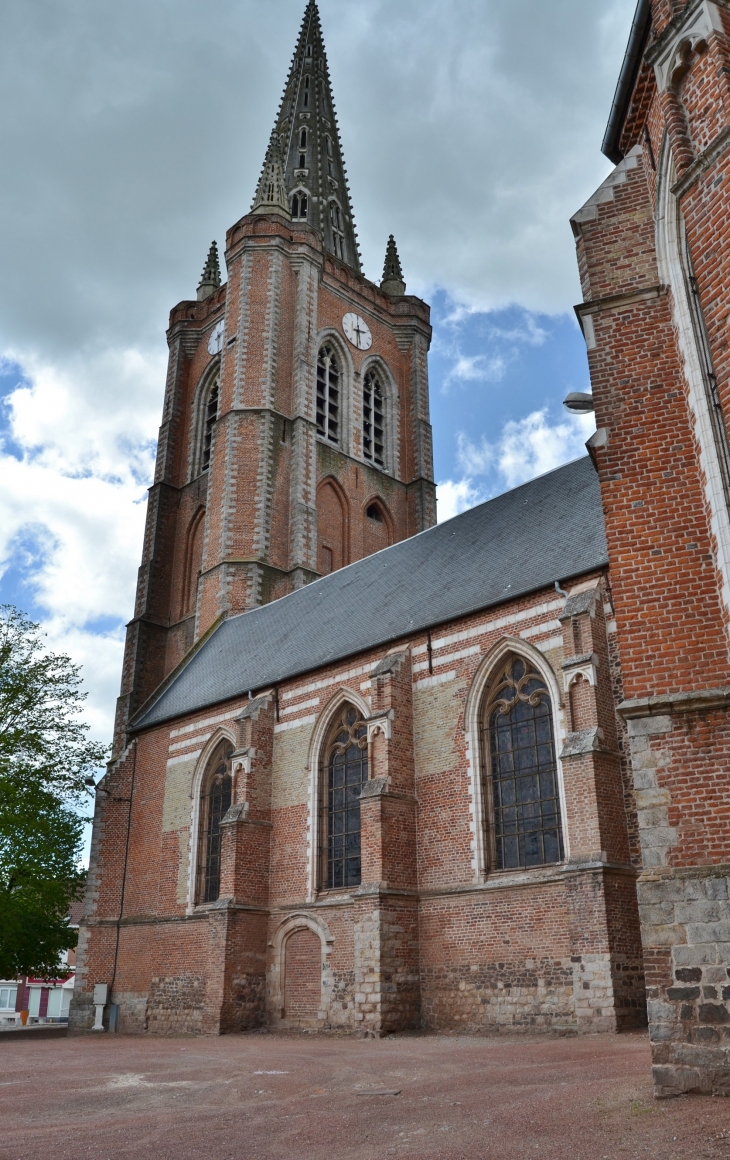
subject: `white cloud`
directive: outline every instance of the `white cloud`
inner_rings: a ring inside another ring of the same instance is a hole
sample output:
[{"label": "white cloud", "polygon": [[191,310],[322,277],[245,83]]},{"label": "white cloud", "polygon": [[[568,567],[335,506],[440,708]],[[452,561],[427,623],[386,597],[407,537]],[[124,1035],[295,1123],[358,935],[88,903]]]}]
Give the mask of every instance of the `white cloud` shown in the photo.
[{"label": "white cloud", "polygon": [[511,488],[547,472],[585,453],[585,442],[595,427],[593,415],[569,417],[553,425],[548,422],[546,408],[529,415],[523,419],[506,423],[499,442],[497,456],[498,469],[507,486]]},{"label": "white cloud", "polygon": [[454,363],[444,380],[443,389],[447,390],[450,385],[455,382],[465,383],[472,382],[499,382],[504,376],[507,366],[507,361],[504,356],[500,355],[491,356],[483,355],[468,356],[458,352]]},{"label": "white cloud", "polygon": [[[121,668],[122,622],[131,616],[146,498],[164,386],[165,328],[170,306],[194,292],[207,250],[250,206],[305,0],[174,0],[38,0],[9,6],[0,44],[0,150],[9,179],[0,187],[0,352],[20,363],[28,380],[10,396],[10,439],[0,451],[0,568],[30,564],[32,585],[53,647],[65,647],[84,665],[95,732],[107,737]],[[450,0],[319,0],[366,273],[378,277],[388,233],[396,233],[409,290],[425,295],[440,285],[461,304],[452,318],[453,383],[499,382],[513,345],[540,345],[542,332],[527,314],[524,328],[485,337],[485,351],[458,348],[458,316],[510,303],[558,314],[578,300],[579,288],[569,216],[601,182],[610,167],[598,150],[636,0]],[[563,422],[551,426],[544,414],[507,426],[493,447],[474,437],[461,451],[473,474],[441,484],[441,514],[454,513],[549,463],[579,444]]]},{"label": "white cloud", "polygon": [[152,433],[157,426],[162,368],[134,351],[111,351],[73,363],[67,372],[31,359],[25,369],[26,381],[5,399],[9,412],[9,448],[0,449],[0,568],[4,573],[11,564],[22,569],[37,605],[46,611],[44,626],[51,647],[68,651],[82,667],[90,696],[86,714],[96,736],[108,738],[121,668],[123,633],[120,626],[131,616],[144,525],[146,490],[153,466]]},{"label": "white cloud", "polygon": [[[549,421],[546,407],[518,420],[510,420],[505,423],[497,440],[491,443],[484,435],[476,443],[462,433],[458,436],[457,463],[463,474],[461,479],[443,481],[437,488],[439,523],[495,495],[548,472],[584,454],[586,441],[595,427],[593,416],[569,416],[555,423]],[[479,477],[489,477],[478,482]]]},{"label": "white cloud", "polygon": [[470,480],[463,479],[459,481],[447,480],[437,485],[438,521],[443,522],[480,503],[485,498]]}]

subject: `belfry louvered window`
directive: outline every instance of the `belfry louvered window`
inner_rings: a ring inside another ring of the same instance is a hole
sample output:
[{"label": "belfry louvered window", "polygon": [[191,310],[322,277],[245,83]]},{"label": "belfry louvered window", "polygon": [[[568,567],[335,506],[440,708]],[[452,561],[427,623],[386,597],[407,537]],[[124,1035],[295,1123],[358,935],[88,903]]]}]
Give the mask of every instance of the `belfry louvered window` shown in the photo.
[{"label": "belfry louvered window", "polygon": [[342,713],[327,759],[327,811],[326,882],[328,889],[358,886],[361,881],[361,837],[360,794],[368,778],[367,728],[356,709],[348,705]]},{"label": "belfry louvered window", "polygon": [[379,466],[384,466],[384,403],[382,387],[378,374],[375,370],[367,371],[364,379],[363,394],[363,454],[365,458]]},{"label": "belfry louvered window", "polygon": [[317,385],[316,418],[318,434],[334,443],[339,443],[340,425],[339,417],[340,407],[340,369],[336,353],[331,345],[325,344],[319,351],[317,366]]},{"label": "belfry louvered window", "polygon": [[211,386],[206,406],[202,444],[201,471],[209,470],[211,459],[213,435],[218,415],[219,397],[219,381],[217,377]]},{"label": "belfry louvered window", "polygon": [[221,822],[231,805],[232,797],[232,781],[230,771],[230,755],[233,748],[229,745],[223,745],[214,756],[207,775],[203,783],[201,797],[197,902],[202,903],[216,902],[220,893],[222,834]]},{"label": "belfry louvered window", "polygon": [[489,765],[489,784],[485,786],[491,833],[491,855],[494,867],[499,870],[532,867],[561,861],[563,857],[561,814],[551,699],[543,677],[523,658],[512,654],[501,665],[487,701],[484,726],[484,753]]}]

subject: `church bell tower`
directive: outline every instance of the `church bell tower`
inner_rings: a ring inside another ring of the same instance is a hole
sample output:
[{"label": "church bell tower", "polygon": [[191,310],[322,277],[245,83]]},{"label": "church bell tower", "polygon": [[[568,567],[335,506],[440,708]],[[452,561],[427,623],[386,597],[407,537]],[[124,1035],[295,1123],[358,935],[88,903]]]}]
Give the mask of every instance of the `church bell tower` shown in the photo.
[{"label": "church bell tower", "polygon": [[226,234],[225,262],[228,280],[222,285],[217,246],[211,247],[195,300],[181,302],[170,312],[169,364],[154,483],[151,488],[134,617],[128,628],[115,749],[123,743],[126,724],[220,618],[247,611],[433,525],[436,517],[428,391],[429,307],[406,291],[394,238],[388,242],[382,283],[376,285],[363,275],[318,11],[313,0],[308,4],[252,208]]}]

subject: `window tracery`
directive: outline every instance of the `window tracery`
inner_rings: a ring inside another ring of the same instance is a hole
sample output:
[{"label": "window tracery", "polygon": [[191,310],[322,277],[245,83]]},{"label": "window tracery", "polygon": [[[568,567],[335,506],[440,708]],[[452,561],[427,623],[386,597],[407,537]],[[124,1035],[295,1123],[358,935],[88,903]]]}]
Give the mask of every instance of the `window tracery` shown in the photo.
[{"label": "window tracery", "polygon": [[232,780],[230,766],[230,757],[233,750],[229,743],[223,743],[213,756],[209,770],[202,783],[199,839],[197,903],[211,903],[218,899],[220,891],[222,836],[221,823],[232,802]]},{"label": "window tracery", "polygon": [[329,889],[358,886],[361,881],[361,836],[360,793],[368,778],[367,726],[356,709],[348,703],[342,711],[327,753],[326,834],[326,884]]},{"label": "window tracery", "polygon": [[494,867],[499,870],[533,867],[558,862],[564,857],[560,801],[551,698],[543,677],[522,657],[511,654],[502,663],[486,701],[483,724],[483,750],[488,759],[490,785],[485,787],[485,799],[491,808],[492,856]]},{"label": "window tracery", "polygon": [[384,467],[384,431],[385,427],[384,412],[384,400],[381,382],[376,370],[370,370],[365,375],[363,387],[363,454],[365,458],[379,466]]},{"label": "window tracery", "polygon": [[340,405],[340,370],[339,361],[332,344],[325,344],[320,348],[317,365],[317,385],[316,418],[318,434],[334,443],[339,443],[340,431],[339,415]]}]

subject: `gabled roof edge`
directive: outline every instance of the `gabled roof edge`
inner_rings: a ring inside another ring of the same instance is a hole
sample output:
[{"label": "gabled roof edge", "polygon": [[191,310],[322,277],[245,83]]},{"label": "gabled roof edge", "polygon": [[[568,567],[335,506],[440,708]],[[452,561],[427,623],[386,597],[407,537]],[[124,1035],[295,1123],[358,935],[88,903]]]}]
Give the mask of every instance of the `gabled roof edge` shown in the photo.
[{"label": "gabled roof edge", "polygon": [[619,140],[639,70],[646,41],[652,21],[651,0],[638,0],[637,6],[630,32],[629,39],[622,66],[601,148],[602,153],[616,165],[623,160],[624,155],[619,146]]},{"label": "gabled roof edge", "polygon": [[[285,676],[254,687],[250,690],[242,690],[223,699],[213,699],[200,705],[194,710],[177,711],[148,724],[144,724],[144,718],[168,686],[167,682],[157,695],[153,695],[143,707],[145,712],[139,711],[128,727],[129,733],[135,735],[144,731],[216,706],[238,700],[249,692],[255,696],[265,689],[318,671],[331,665],[345,661],[382,647],[391,646],[399,641],[404,641],[417,634],[434,630],[464,618],[531,596],[540,591],[550,591],[550,582],[536,585],[497,601],[491,601],[483,605],[452,614],[444,618],[417,624],[406,632],[392,634],[375,643],[337,655],[331,661],[294,669]],[[605,573],[610,563],[607,554],[604,559],[578,572],[563,574],[556,578],[561,585],[593,572]],[[175,672],[175,677],[185,665],[181,664]],[[193,657],[189,654],[184,660],[185,664]]]}]

